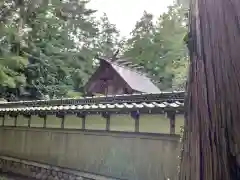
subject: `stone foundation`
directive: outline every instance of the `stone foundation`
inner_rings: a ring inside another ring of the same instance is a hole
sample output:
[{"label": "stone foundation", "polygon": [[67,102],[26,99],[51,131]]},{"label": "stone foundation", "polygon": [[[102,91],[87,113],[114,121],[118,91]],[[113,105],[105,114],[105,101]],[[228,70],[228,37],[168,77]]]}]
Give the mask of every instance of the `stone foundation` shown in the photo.
[{"label": "stone foundation", "polygon": [[77,171],[73,170],[69,170],[64,168],[49,166],[51,165],[42,164],[24,160],[17,159],[12,157],[0,156],[0,169],[5,173],[12,173],[30,178],[32,178],[42,180],[117,180],[115,179],[109,178],[101,176]]}]

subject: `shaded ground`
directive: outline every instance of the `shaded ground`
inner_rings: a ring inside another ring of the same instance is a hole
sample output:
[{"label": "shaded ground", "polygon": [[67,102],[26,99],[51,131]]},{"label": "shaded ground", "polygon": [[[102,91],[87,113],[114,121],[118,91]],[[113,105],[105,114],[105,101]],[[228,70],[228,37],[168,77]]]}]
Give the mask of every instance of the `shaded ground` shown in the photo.
[{"label": "shaded ground", "polygon": [[4,173],[0,172],[0,180],[34,180],[36,179],[24,177],[19,175],[17,175],[10,173],[11,174],[7,173]]}]

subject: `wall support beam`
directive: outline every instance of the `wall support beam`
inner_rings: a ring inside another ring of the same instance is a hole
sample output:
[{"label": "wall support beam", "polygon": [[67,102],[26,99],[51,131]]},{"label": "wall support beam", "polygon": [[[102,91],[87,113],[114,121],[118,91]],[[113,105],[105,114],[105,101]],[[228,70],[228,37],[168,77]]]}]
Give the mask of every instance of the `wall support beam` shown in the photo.
[{"label": "wall support beam", "polygon": [[4,126],[5,120],[6,115],[3,115],[2,120],[2,126]]},{"label": "wall support beam", "polygon": [[170,134],[175,134],[175,125],[176,121],[175,123],[176,119],[176,112],[174,111],[168,111],[167,114],[167,116],[170,121]]},{"label": "wall support beam", "polygon": [[106,119],[106,131],[110,131],[110,118],[111,116],[109,112],[103,112],[102,115],[102,117]]},{"label": "wall support beam", "polygon": [[134,119],[135,123],[135,132],[139,132],[140,120],[140,112],[138,111],[135,111],[131,112],[131,117]]},{"label": "wall support beam", "polygon": [[65,120],[65,116],[64,114],[61,118],[61,128],[64,129]]},{"label": "wall support beam", "polygon": [[46,123],[47,119],[47,115],[46,114],[43,118],[44,120],[43,124],[43,128],[46,128],[47,121]]},{"label": "wall support beam", "polygon": [[110,131],[110,116],[109,114],[106,118],[106,131]]},{"label": "wall support beam", "polygon": [[26,117],[28,118],[28,126],[30,129],[31,123],[31,115],[27,115]]},{"label": "wall support beam", "polygon": [[82,122],[82,130],[85,130],[86,128],[86,114],[84,113],[77,113],[77,117],[81,118]]},{"label": "wall support beam", "polygon": [[14,126],[17,127],[17,122],[18,116],[16,114],[14,117]]},{"label": "wall support beam", "polygon": [[82,129],[85,130],[86,128],[86,116],[84,114],[82,117]]}]

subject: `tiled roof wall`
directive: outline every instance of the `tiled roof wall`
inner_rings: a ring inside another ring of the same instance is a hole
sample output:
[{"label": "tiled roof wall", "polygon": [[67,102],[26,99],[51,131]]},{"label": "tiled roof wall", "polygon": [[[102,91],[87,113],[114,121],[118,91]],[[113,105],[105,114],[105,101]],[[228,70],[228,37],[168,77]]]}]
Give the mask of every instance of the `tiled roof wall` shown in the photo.
[{"label": "tiled roof wall", "polygon": [[0,103],[0,112],[23,112],[44,111],[75,110],[79,111],[96,110],[101,110],[103,111],[107,109],[140,109],[145,108],[149,109],[154,108],[163,108],[161,109],[170,108],[181,109],[184,105],[183,101],[184,97],[184,92],[163,92],[156,94],[142,94],[126,95],[108,96],[86,97],[75,99],[71,98],[67,99],[45,100],[29,101],[7,102]]},{"label": "tiled roof wall", "polygon": [[36,111],[50,111],[69,110],[90,110],[103,109],[101,110],[110,109],[134,109],[149,108],[147,109],[156,108],[183,108],[184,104],[178,101],[176,101],[171,103],[165,102],[160,103],[156,102],[154,102],[148,103],[150,102],[132,103],[123,103],[103,104],[91,104],[79,105],[51,106],[44,106],[28,107],[4,108],[0,108],[0,112],[22,112],[29,111],[27,112]]}]

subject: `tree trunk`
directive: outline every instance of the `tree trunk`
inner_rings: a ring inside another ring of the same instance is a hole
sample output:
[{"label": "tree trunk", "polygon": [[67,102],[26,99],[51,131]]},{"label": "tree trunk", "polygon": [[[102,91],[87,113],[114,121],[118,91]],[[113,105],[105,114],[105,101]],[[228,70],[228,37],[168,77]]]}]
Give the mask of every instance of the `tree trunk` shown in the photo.
[{"label": "tree trunk", "polygon": [[185,130],[183,140],[183,150],[181,159],[179,180],[235,180],[240,179],[239,167],[240,145],[240,0],[192,0],[190,7],[190,34],[189,41],[190,61],[190,66],[186,101]]}]

